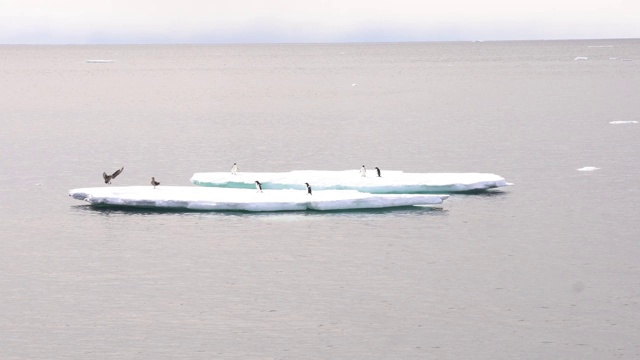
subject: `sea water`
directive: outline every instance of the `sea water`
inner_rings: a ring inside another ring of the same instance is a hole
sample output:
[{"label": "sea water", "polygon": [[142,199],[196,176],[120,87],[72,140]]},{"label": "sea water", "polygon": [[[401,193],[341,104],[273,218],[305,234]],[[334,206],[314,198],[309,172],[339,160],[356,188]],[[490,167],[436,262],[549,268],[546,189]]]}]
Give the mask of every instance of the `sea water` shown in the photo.
[{"label": "sea water", "polygon": [[[526,359],[559,358],[599,359],[640,357],[639,129],[640,44],[638,40],[204,46],[0,46],[0,152],[3,156],[0,183],[0,359]],[[125,167],[112,186],[148,185],[152,175],[164,185],[185,185],[194,172],[227,171],[235,161],[242,171],[340,170],[378,167],[409,172],[478,172],[499,174],[516,186],[474,195],[452,195],[441,207],[376,211],[277,213],[270,214],[133,211],[87,206],[67,196],[69,188],[105,186],[101,174]]]}]

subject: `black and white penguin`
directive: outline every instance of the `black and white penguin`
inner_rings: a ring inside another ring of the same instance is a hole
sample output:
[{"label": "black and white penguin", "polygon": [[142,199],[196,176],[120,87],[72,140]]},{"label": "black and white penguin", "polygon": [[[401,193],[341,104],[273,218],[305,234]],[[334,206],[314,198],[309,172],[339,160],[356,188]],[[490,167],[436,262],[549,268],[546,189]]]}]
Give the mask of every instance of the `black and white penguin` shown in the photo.
[{"label": "black and white penguin", "polygon": [[105,184],[111,184],[111,180],[115,179],[119,174],[123,171],[124,167],[120,168],[122,169],[117,170],[112,174],[111,175],[107,175],[106,172],[103,172],[103,178],[105,182]]},{"label": "black and white penguin", "polygon": [[262,192],[262,187],[260,182],[259,181],[255,181],[255,185],[256,185],[257,192]]},{"label": "black and white penguin", "polygon": [[231,173],[232,175],[236,175],[238,170],[238,167],[236,163],[235,162],[231,168]]},{"label": "black and white penguin", "polygon": [[310,185],[308,184],[310,183],[305,183],[305,184],[307,188],[307,193],[308,195],[312,195],[312,189]]},{"label": "black and white penguin", "polygon": [[375,168],[377,172],[377,176],[380,177],[381,177],[381,170],[377,167],[375,167]]},{"label": "black and white penguin", "polygon": [[360,173],[361,177],[366,177],[366,170],[365,165],[363,165],[360,170]]},{"label": "black and white penguin", "polygon": [[151,180],[151,184],[154,188],[154,190],[156,186],[160,185],[160,182],[156,181],[154,177],[152,177]]}]

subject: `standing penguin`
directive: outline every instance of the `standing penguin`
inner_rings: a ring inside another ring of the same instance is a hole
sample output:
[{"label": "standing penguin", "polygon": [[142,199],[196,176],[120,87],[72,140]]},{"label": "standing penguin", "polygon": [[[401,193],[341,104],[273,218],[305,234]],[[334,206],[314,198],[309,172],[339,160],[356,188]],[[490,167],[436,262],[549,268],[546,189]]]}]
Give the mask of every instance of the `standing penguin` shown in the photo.
[{"label": "standing penguin", "polygon": [[255,181],[255,183],[257,191],[258,192],[262,193],[262,187],[260,182],[259,181]]},{"label": "standing penguin", "polygon": [[375,167],[375,168],[377,172],[377,176],[380,177],[381,177],[381,170],[377,167]]},{"label": "standing penguin", "polygon": [[360,173],[361,177],[366,177],[366,170],[365,165],[363,165],[360,170]]},{"label": "standing penguin", "polygon": [[238,170],[238,167],[236,163],[235,162],[231,168],[231,173],[232,175],[236,175]]},{"label": "standing penguin", "polygon": [[154,188],[155,190],[156,186],[160,185],[160,182],[157,182],[153,176],[151,179],[151,184]]},{"label": "standing penguin", "polygon": [[312,195],[312,189],[310,185],[308,184],[310,183],[305,183],[305,184],[307,188],[307,193],[308,195]]}]

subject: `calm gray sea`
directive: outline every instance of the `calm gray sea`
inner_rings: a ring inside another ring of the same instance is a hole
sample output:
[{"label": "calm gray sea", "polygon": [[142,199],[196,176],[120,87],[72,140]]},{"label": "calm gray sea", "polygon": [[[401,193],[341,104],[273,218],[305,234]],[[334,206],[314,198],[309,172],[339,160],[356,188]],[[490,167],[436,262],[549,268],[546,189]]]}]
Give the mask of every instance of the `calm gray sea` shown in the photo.
[{"label": "calm gray sea", "polygon": [[[0,46],[0,359],[640,359],[640,123],[609,124],[613,121],[640,121],[640,40],[633,40],[218,46]],[[127,211],[92,208],[67,196],[68,189],[104,185],[100,174],[126,167],[113,185],[147,185],[152,175],[164,185],[188,185],[193,172],[226,171],[236,161],[242,171],[341,170],[366,167],[413,172],[487,172],[502,175],[515,186],[481,195],[453,195],[441,208],[351,212],[221,213]],[[593,171],[577,171],[586,166],[598,167]],[[113,60],[95,64],[86,60]]]}]

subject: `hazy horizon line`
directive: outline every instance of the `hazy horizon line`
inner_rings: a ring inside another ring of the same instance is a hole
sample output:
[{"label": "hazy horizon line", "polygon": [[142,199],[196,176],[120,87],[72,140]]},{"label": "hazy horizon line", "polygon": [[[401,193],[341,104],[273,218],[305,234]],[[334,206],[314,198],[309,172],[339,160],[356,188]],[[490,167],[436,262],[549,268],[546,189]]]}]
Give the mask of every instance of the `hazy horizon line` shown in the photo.
[{"label": "hazy horizon line", "polygon": [[561,37],[557,38],[530,38],[498,39],[479,39],[475,40],[457,39],[435,40],[431,39],[427,40],[348,40],[326,41],[261,41],[252,42],[250,41],[228,42],[206,42],[202,41],[158,42],[151,41],[145,42],[134,42],[130,41],[126,42],[51,42],[0,42],[0,46],[67,46],[100,45],[115,45],[122,46],[129,45],[133,46],[140,45],[171,45],[175,46],[180,45],[283,45],[298,45],[347,44],[376,44],[407,43],[437,43],[458,42],[462,43],[469,42],[473,43],[494,42],[514,42],[557,41],[591,41],[640,40],[640,37],[582,37],[564,38]]},{"label": "hazy horizon line", "polygon": [[46,26],[27,29],[18,29],[0,24],[0,44],[9,45],[27,44],[40,45],[71,45],[94,44],[98,45],[153,44],[286,44],[359,43],[429,42],[476,41],[524,41],[569,40],[630,39],[640,38],[640,25],[637,30],[623,29],[616,26],[604,27],[596,27],[587,25],[567,27],[557,23],[496,23],[489,26],[485,24],[446,24],[424,27],[418,27],[410,25],[372,24],[347,29],[317,28],[310,26],[291,27],[287,24],[262,23],[243,27],[214,29],[197,29],[184,27],[137,29],[124,27],[118,28],[84,28],[68,29]]}]

